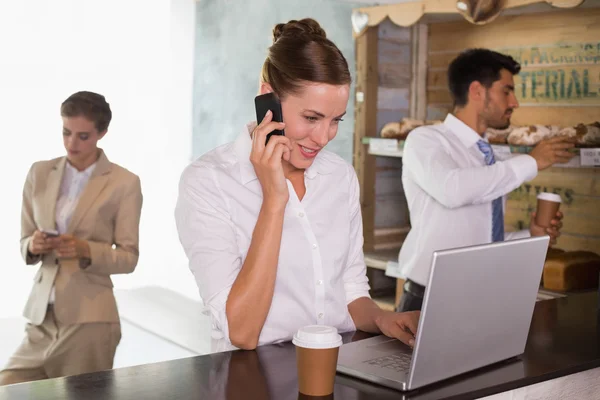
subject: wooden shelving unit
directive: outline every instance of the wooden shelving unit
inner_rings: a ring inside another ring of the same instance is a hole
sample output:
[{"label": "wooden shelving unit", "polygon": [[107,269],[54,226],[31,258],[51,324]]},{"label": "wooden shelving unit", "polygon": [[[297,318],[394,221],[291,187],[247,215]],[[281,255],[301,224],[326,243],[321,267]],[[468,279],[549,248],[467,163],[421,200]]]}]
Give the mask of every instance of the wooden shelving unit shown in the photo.
[{"label": "wooden shelving unit", "polygon": [[[372,146],[372,138],[365,137],[362,141],[363,144],[368,145],[368,155],[400,158],[404,155],[403,146],[404,142],[394,139],[383,139],[389,141],[391,143],[383,149],[381,145]],[[496,154],[506,155],[507,153],[514,154],[528,154],[534,147],[517,146],[494,144],[492,147]],[[561,164],[557,164],[552,168],[590,168],[590,165],[582,165],[582,158],[579,154],[580,150],[577,150],[577,155],[571,159],[568,163]],[[378,142],[383,140],[379,138],[375,138]],[[592,149],[590,150],[598,151],[598,149]],[[391,145],[393,143],[396,145]]]},{"label": "wooden shelving unit", "polygon": [[[480,47],[505,52],[517,57],[522,65],[522,71],[515,79],[520,107],[512,119],[516,126],[541,125],[574,126],[599,120],[600,101],[598,65],[578,62],[583,57],[598,57],[597,44],[599,35],[600,1],[566,1],[556,8],[551,1],[522,0],[511,2],[501,16],[489,24],[478,26],[468,23],[456,10],[456,3],[450,0],[417,2],[358,8],[359,12],[368,15],[368,24],[354,32],[356,51],[355,119],[353,164],[359,179],[364,242],[365,261],[372,276],[379,277],[390,261],[396,261],[404,230],[409,228],[408,209],[401,185],[403,142],[378,137],[385,123],[398,122],[405,116],[421,120],[442,120],[453,106],[447,86],[447,68],[451,60],[465,48]],[[560,249],[597,251],[600,246],[600,197],[597,190],[600,179],[600,168],[585,163],[591,156],[587,152],[575,157],[569,163],[542,171],[530,182],[526,182],[509,194],[504,222],[508,230],[519,230],[528,225],[536,206],[538,193],[548,191],[560,194],[563,200],[564,225],[558,243]],[[527,153],[530,149],[495,145],[497,154]],[[540,290],[539,299],[561,295]],[[556,79],[564,70],[566,78]],[[402,292],[398,283],[397,294]],[[594,152],[593,160],[600,156]]]}]

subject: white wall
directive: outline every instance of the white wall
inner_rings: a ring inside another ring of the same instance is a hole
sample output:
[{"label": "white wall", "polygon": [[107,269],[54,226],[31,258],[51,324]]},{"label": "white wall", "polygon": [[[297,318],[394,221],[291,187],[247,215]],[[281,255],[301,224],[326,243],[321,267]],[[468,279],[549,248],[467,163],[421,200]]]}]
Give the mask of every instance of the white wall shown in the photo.
[{"label": "white wall", "polygon": [[107,136],[100,143],[111,160],[140,175],[144,197],[141,227],[140,262],[134,274],[114,279],[117,287],[124,288],[155,284],[167,287],[197,299],[197,291],[176,235],[173,214],[179,176],[191,156],[191,128],[194,25],[194,0],[54,0],[4,1],[0,3],[0,115],[3,144],[0,148],[0,170],[2,174],[2,205],[0,209],[0,252],[2,259],[0,270],[0,316],[19,315],[30,289],[35,268],[23,265],[19,252],[21,193],[27,170],[33,161],[63,156],[59,108],[61,102],[74,91],[89,90],[104,94],[111,105],[114,117]]}]

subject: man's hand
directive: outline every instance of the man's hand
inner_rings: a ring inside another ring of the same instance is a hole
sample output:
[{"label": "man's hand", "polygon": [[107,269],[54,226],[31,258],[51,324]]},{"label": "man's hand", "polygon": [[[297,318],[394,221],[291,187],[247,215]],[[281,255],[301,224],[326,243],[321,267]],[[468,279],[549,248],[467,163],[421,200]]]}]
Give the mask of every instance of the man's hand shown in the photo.
[{"label": "man's hand", "polygon": [[575,154],[568,151],[568,149],[573,148],[574,144],[572,139],[558,136],[547,140],[543,140],[535,146],[533,150],[528,154],[535,159],[539,170],[540,171],[550,167],[556,163],[566,163],[572,159]]},{"label": "man's hand", "polygon": [[531,236],[542,236],[546,235],[546,234],[550,236],[550,245],[555,245],[560,234],[560,230],[563,224],[562,223],[563,215],[559,210],[555,217],[551,222],[550,227],[546,228],[540,226],[535,223],[536,212],[532,213],[530,225],[530,230]]}]

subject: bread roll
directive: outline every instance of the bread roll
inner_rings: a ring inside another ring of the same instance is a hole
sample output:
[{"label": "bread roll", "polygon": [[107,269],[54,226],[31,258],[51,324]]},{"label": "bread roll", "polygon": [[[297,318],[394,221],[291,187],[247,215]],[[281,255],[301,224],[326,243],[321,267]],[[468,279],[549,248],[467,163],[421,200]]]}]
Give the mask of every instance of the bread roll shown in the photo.
[{"label": "bread roll", "polygon": [[507,140],[509,144],[520,146],[535,146],[542,140],[550,138],[552,133],[551,127],[543,125],[531,125],[529,126],[519,127],[512,130],[508,136]]},{"label": "bread roll", "polygon": [[[564,253],[565,251],[561,249],[553,247],[549,247],[547,251],[546,260],[547,261],[554,258],[558,255]],[[541,285],[543,286],[543,273],[542,276],[540,284]]]},{"label": "bread roll", "polygon": [[406,135],[402,135],[401,131],[400,122],[390,122],[392,123],[387,123],[382,129],[380,135],[383,139],[384,138],[405,139]]},{"label": "bread roll", "polygon": [[585,125],[581,124],[577,125],[574,129],[575,129],[577,144],[583,147],[587,147],[596,146],[600,145],[600,122],[594,122],[596,123]]},{"label": "bread roll", "polygon": [[507,128],[503,129],[499,129],[489,128],[486,130],[485,134],[489,142],[493,144],[507,144],[508,135],[517,127],[512,125]]},{"label": "bread roll", "polygon": [[543,277],[544,287],[549,290],[564,291],[598,288],[600,268],[600,255],[587,251],[570,251],[547,257],[544,267]]},{"label": "bread roll", "polygon": [[425,121],[416,119],[408,118],[404,118],[399,122],[392,122],[387,124],[383,127],[381,131],[380,136],[384,138],[392,138],[402,140],[404,140],[412,130],[418,127],[426,125],[432,125],[442,123],[442,121],[433,120],[429,121]]},{"label": "bread roll", "polygon": [[589,147],[600,146],[600,122],[596,122],[594,123],[585,125],[583,123],[573,127],[567,127],[560,130],[557,136],[562,136],[574,139],[577,147]]}]

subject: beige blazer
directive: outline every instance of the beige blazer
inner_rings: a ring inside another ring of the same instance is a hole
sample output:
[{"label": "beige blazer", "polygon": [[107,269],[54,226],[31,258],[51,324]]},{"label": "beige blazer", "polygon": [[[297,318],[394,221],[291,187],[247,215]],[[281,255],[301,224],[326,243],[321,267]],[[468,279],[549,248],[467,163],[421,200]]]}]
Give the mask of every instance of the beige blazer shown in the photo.
[{"label": "beige blazer", "polygon": [[55,296],[54,311],[57,319],[64,324],[75,324],[97,322],[120,322],[110,275],[132,273],[138,262],[139,225],[142,203],[141,187],[139,177],[125,169],[109,161],[101,149],[100,157],[87,185],[81,193],[78,203],[66,232],[89,242],[92,263],[85,269],[80,268],[78,259],[59,259],[52,253],[31,258],[28,253],[29,242],[36,229],[56,229],[55,210],[67,157],[33,163],[24,185],[21,226],[21,253],[27,265],[42,263],[34,279],[34,284],[23,314],[33,325],[40,325],[44,319],[52,286],[55,285]]}]

